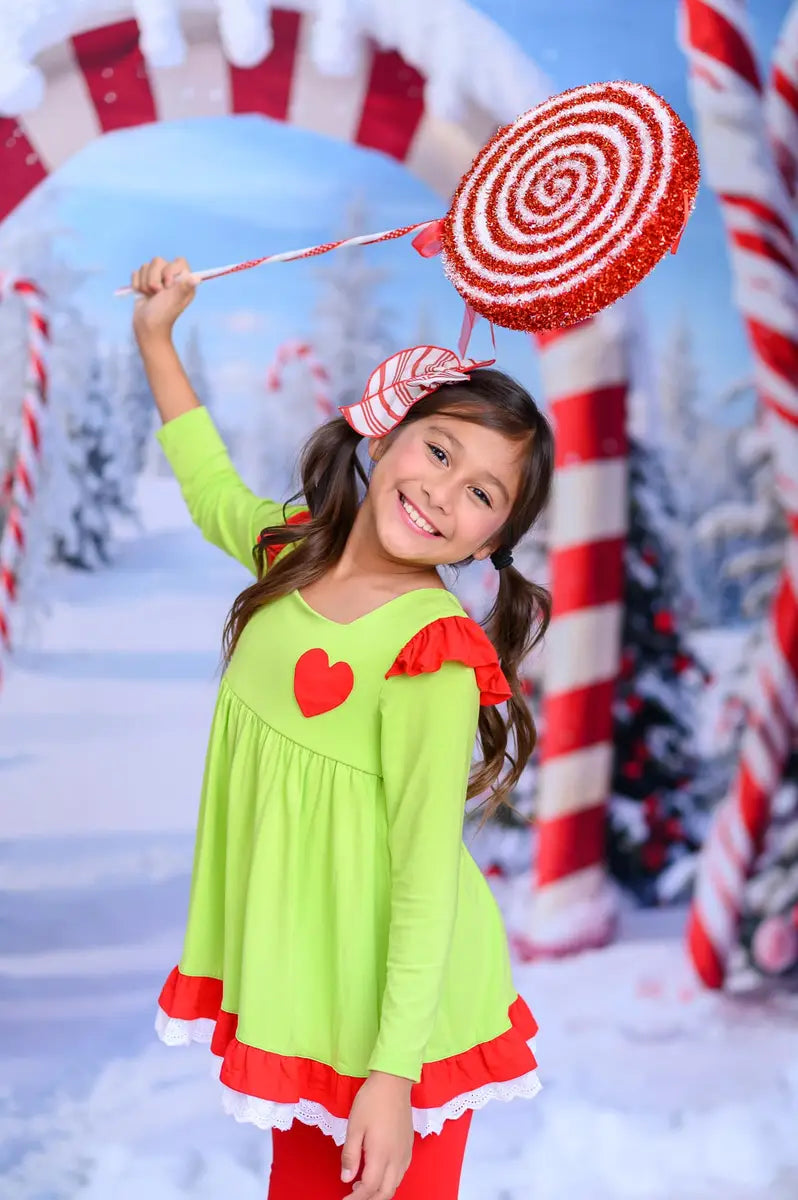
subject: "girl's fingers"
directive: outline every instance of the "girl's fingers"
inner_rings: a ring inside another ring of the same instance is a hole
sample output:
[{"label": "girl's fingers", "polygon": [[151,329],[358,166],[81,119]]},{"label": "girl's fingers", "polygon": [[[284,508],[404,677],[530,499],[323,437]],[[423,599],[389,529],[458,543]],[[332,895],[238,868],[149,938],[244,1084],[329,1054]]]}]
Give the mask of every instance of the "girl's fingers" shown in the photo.
[{"label": "girl's fingers", "polygon": [[181,258],[176,258],[166,265],[163,272],[163,282],[165,287],[169,287],[179,275],[188,273],[188,265],[185,259]]},{"label": "girl's fingers", "polygon": [[373,1162],[370,1167],[367,1156],[366,1163],[360,1182],[360,1189],[352,1194],[356,1200],[387,1200],[395,1193],[387,1185],[390,1178],[389,1163],[384,1161],[379,1164]]},{"label": "girl's fingers", "polygon": [[149,293],[153,294],[163,289],[163,271],[166,265],[166,261],[163,257],[157,256],[151,260],[147,270],[146,283]]}]

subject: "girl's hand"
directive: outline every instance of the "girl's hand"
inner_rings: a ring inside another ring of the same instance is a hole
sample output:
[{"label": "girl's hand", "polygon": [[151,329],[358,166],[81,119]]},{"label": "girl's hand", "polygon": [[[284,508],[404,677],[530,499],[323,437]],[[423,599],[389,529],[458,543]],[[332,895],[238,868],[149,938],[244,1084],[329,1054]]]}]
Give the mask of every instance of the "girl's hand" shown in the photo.
[{"label": "girl's hand", "polygon": [[[170,262],[161,257],[157,257],[131,273],[131,286],[137,294],[133,319],[133,327],[137,340],[160,335],[169,335],[176,320],[192,301],[196,291],[196,281],[185,258],[178,258]],[[176,281],[177,274],[181,278]]]},{"label": "girl's hand", "polygon": [[365,1166],[361,1179],[354,1183],[352,1192],[345,1200],[391,1200],[395,1193],[410,1163],[414,1137],[410,1098],[411,1080],[375,1072],[362,1085],[354,1100],[348,1122],[346,1141],[342,1153],[342,1178],[345,1182],[355,1178],[360,1167],[361,1153],[365,1153]]}]

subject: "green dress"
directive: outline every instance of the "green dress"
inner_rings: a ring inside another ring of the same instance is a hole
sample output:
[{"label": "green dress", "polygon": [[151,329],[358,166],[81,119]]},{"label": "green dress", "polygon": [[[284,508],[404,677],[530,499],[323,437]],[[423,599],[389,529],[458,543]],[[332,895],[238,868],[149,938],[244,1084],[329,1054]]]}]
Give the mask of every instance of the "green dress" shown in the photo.
[{"label": "green dress", "polygon": [[[463,842],[465,799],[480,703],[499,703],[509,692],[490,641],[448,590],[428,587],[402,595],[347,625],[324,618],[295,591],[261,608],[246,626],[219,688],[206,759],[183,955],[162,989],[156,1028],[169,1045],[205,1040],[219,1059],[224,1105],[237,1119],[286,1130],[295,1118],[318,1126],[343,1145],[351,1103],[370,1070],[411,1078],[414,1128],[422,1134],[440,1131],[444,1121],[496,1098],[531,1097],[540,1089],[531,1044],[538,1026],[513,984],[504,920],[482,873]],[[157,434],[180,483],[190,513],[205,537],[255,572],[253,549],[262,528],[307,515],[253,495],[238,477],[205,408],[197,408],[166,424]]]}]

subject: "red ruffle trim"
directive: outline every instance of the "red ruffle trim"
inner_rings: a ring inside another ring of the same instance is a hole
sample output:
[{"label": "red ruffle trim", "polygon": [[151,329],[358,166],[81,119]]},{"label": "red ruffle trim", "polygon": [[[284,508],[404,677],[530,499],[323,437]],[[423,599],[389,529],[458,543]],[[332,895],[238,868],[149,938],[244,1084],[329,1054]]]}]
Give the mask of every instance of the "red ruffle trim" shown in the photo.
[{"label": "red ruffle trim", "polygon": [[[278,1103],[296,1103],[302,1098],[322,1105],[333,1116],[347,1118],[364,1078],[341,1075],[330,1066],[313,1060],[266,1051],[237,1041],[237,1015],[221,1010],[222,982],[214,978],[185,976],[175,967],[161,990],[159,1006],[170,1017],[188,1021],[202,1018],[216,1021],[210,1051],[223,1059],[220,1076],[222,1083],[238,1092]],[[537,1034],[538,1025],[520,994],[507,1010],[511,1028],[498,1037],[456,1055],[423,1065],[421,1078],[411,1089],[411,1104],[418,1109],[438,1108],[456,1097],[493,1083],[518,1078],[536,1069],[536,1059],[527,1042]]]},{"label": "red ruffle trim", "polygon": [[494,646],[481,626],[469,617],[451,616],[437,619],[420,630],[402,649],[385,677],[403,674],[413,676],[424,673],[435,673],[446,661],[458,661],[474,669],[480,693],[480,705],[485,706],[498,704],[510,699],[512,692],[500,666]]},{"label": "red ruffle trim", "polygon": [[[267,568],[271,566],[278,555],[285,547],[285,543],[281,544],[275,544],[267,546],[265,551]],[[286,524],[290,525],[306,523],[310,518],[310,514],[309,510],[301,510],[288,517]],[[262,535],[259,535],[258,541],[260,542]]]}]

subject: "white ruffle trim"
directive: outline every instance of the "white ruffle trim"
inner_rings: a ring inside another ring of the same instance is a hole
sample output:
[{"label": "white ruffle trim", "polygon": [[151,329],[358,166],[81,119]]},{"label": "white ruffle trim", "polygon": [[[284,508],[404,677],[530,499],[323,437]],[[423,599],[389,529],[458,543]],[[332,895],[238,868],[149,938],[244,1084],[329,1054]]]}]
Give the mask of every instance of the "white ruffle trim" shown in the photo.
[{"label": "white ruffle trim", "polygon": [[[348,1120],[330,1114],[322,1105],[302,1098],[296,1103],[281,1103],[247,1095],[221,1084],[223,1109],[238,1122],[252,1124],[261,1129],[289,1130],[294,1120],[318,1127],[340,1146],[345,1143]],[[413,1129],[421,1136],[440,1133],[446,1120],[459,1118],[468,1110],[479,1110],[492,1100],[507,1102],[518,1098],[533,1099],[542,1088],[537,1072],[533,1070],[525,1075],[506,1081],[496,1081],[455,1097],[438,1108],[412,1108]],[[155,1022],[158,1035],[167,1045],[186,1045],[192,1042],[209,1043],[215,1023],[210,1019],[182,1020],[169,1018],[160,1008]],[[216,1074],[221,1070],[221,1060],[216,1060]],[[527,1043],[533,1048],[534,1038]]]},{"label": "white ruffle trim", "polygon": [[184,1046],[192,1043],[211,1044],[216,1022],[209,1018],[199,1018],[186,1020],[169,1017],[164,1010],[159,1007],[156,1014],[155,1027],[156,1032],[161,1041],[170,1046]]}]

